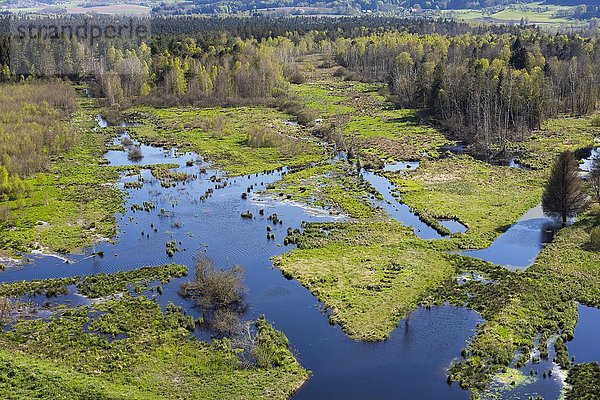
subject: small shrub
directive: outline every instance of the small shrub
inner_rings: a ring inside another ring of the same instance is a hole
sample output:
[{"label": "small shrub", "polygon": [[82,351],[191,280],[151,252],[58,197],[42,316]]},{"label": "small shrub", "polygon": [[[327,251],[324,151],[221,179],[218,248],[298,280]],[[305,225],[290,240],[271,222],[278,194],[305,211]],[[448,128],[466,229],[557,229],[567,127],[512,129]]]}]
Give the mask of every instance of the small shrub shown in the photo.
[{"label": "small shrub", "polygon": [[226,269],[220,269],[214,266],[212,260],[202,254],[196,258],[196,275],[193,281],[182,284],[180,292],[182,296],[194,300],[199,307],[205,310],[212,310],[220,308],[229,307],[241,303],[245,289],[243,282],[244,271],[242,267],[237,265]]},{"label": "small shrub", "polygon": [[259,125],[255,125],[250,128],[248,132],[248,140],[247,142],[249,146],[257,148],[275,147],[277,143],[277,135],[269,129]]},{"label": "small shrub", "polygon": [[128,136],[125,136],[121,141],[122,145],[126,147],[132,146],[134,144],[132,139]]},{"label": "small shrub", "polygon": [[139,146],[135,146],[128,151],[128,159],[131,161],[140,161],[143,157],[143,155],[140,147]]},{"label": "small shrub", "polygon": [[290,83],[295,84],[301,84],[305,82],[305,78],[298,70],[291,75],[289,79]]},{"label": "small shrub", "polygon": [[592,117],[591,124],[594,127],[600,127],[600,114],[597,114]]}]

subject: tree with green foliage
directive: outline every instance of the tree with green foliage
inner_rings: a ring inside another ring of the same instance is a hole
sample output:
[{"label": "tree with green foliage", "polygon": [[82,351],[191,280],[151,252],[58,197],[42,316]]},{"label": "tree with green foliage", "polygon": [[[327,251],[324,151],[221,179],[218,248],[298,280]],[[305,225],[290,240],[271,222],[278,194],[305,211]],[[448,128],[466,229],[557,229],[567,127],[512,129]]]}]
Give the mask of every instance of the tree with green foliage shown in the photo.
[{"label": "tree with green foliage", "polygon": [[542,205],[544,213],[561,219],[563,227],[565,226],[568,218],[576,215],[578,211],[585,206],[588,197],[578,171],[578,163],[572,152],[566,151],[561,153],[553,167],[542,198]]}]

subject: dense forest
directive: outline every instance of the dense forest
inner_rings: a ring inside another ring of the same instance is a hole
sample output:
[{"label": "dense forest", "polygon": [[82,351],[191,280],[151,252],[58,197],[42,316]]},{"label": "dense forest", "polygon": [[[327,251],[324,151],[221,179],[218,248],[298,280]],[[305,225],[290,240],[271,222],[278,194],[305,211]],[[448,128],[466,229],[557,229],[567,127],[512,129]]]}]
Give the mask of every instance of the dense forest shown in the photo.
[{"label": "dense forest", "polygon": [[462,139],[478,145],[490,159],[506,151],[509,141],[523,139],[531,130],[539,129],[544,120],[562,113],[574,115],[585,115],[596,109],[599,100],[600,48],[597,37],[587,38],[576,35],[547,35],[534,30],[524,30],[516,34],[488,35],[475,35],[469,34],[452,37],[437,35],[418,35],[393,33],[337,41],[336,56],[340,63],[366,80],[388,82],[399,106],[425,108],[436,122]]},{"label": "dense forest", "polygon": [[[157,18],[153,36],[138,44],[128,38],[105,43],[98,58],[89,56],[89,49],[78,42],[64,38],[57,40],[25,42],[23,46],[13,43],[9,60],[1,60],[5,79],[16,79],[20,76],[47,76],[60,75],[75,79],[92,78],[111,105],[140,101],[155,104],[198,104],[209,105],[263,103],[286,104],[288,82],[301,83],[304,78],[296,71],[295,58],[315,52],[325,54],[345,68],[338,72],[369,82],[388,82],[391,97],[398,106],[421,109],[433,122],[474,146],[476,152],[489,159],[502,157],[512,141],[524,139],[530,131],[540,128],[545,119],[561,114],[586,115],[595,110],[599,101],[600,47],[597,36],[581,36],[577,34],[549,34],[534,28],[500,27],[473,27],[455,22],[397,21],[379,27],[376,23],[387,19],[347,19],[328,29],[302,32],[288,30],[279,36],[267,30],[267,19],[259,19],[244,31],[246,38],[228,32],[228,22],[232,31],[240,27],[240,21],[224,19],[225,28],[218,33],[207,24],[193,36],[180,37],[178,33],[197,28],[198,19],[189,18]],[[297,20],[282,21],[281,29],[296,27]],[[319,21],[308,20],[307,26],[313,23],[318,27]]]}]

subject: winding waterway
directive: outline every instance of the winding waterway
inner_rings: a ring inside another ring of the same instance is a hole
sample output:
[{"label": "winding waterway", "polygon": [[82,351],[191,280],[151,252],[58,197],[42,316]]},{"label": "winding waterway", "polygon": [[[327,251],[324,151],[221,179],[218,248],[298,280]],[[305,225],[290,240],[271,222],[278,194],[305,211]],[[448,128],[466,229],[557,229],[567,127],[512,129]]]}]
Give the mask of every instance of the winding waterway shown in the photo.
[{"label": "winding waterway", "polygon": [[[399,397],[410,399],[467,399],[470,395],[455,384],[447,385],[445,369],[457,357],[482,320],[478,314],[468,309],[445,306],[417,310],[401,321],[388,340],[376,343],[353,341],[336,326],[331,326],[321,304],[305,289],[295,281],[285,279],[279,270],[273,268],[270,258],[291,249],[282,245],[288,228],[300,228],[302,221],[329,221],[336,218],[324,210],[306,208],[294,203],[263,197],[256,193],[281,178],[285,170],[232,178],[212,169],[199,155],[141,145],[142,164],[175,163],[178,171],[196,175],[196,179],[165,188],[144,168],[138,176],[123,176],[118,184],[127,194],[124,213],[118,215],[119,231],[113,242],[98,243],[84,254],[69,256],[69,264],[59,258],[30,254],[31,262],[19,268],[9,268],[1,274],[5,282],[114,272],[173,262],[192,266],[195,253],[205,252],[220,266],[239,264],[245,267],[248,309],[245,316],[248,320],[264,313],[275,327],[286,334],[301,364],[312,372],[311,378],[294,397],[299,399],[341,398],[348,399],[386,399]],[[363,169],[362,174],[384,197],[375,203],[404,224],[412,227],[420,238],[437,238],[441,236],[392,195],[393,187],[385,177]],[[182,278],[165,285],[158,301],[164,305],[169,301],[182,306],[192,315],[200,316],[192,304],[177,294],[179,284],[188,278]],[[539,251],[541,240],[536,239],[521,248],[509,248],[528,264]],[[105,155],[110,165],[132,165],[126,151],[112,150]],[[536,236],[540,228],[537,221],[534,227],[511,240],[513,227],[496,241],[522,241],[524,237]],[[174,239],[181,250],[169,258],[165,251],[165,243]],[[131,205],[151,201],[157,207],[147,212],[133,210]],[[125,183],[144,179],[143,187],[125,189]],[[275,225],[267,218],[274,213],[284,222]],[[71,296],[73,304],[85,304],[85,300]],[[267,239],[267,225],[275,236],[274,240]],[[251,211],[253,218],[240,218],[245,211]],[[388,166],[388,170],[407,168],[406,164],[399,166]],[[209,333],[197,332],[198,338],[209,338]],[[520,262],[511,259],[500,263],[514,265]],[[102,251],[104,256],[89,257],[92,253]],[[247,200],[241,197],[251,187]],[[107,126],[101,118],[98,126]]]}]

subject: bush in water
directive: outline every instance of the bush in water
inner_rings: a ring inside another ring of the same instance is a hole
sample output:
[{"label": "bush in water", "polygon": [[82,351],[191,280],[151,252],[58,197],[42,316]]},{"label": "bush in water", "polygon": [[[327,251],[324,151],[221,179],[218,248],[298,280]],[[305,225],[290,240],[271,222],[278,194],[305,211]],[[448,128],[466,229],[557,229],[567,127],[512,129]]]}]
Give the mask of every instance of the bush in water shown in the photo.
[{"label": "bush in water", "polygon": [[138,161],[142,159],[143,157],[143,155],[140,147],[139,146],[135,146],[128,151],[128,159],[131,161]]},{"label": "bush in water", "polygon": [[181,285],[180,293],[184,297],[193,299],[199,307],[205,310],[214,310],[218,308],[233,306],[242,302],[243,296],[246,289],[243,283],[244,272],[242,267],[237,265],[226,269],[218,269],[210,259],[204,255],[196,256],[195,266],[196,268],[196,275],[193,281],[187,282]]}]

